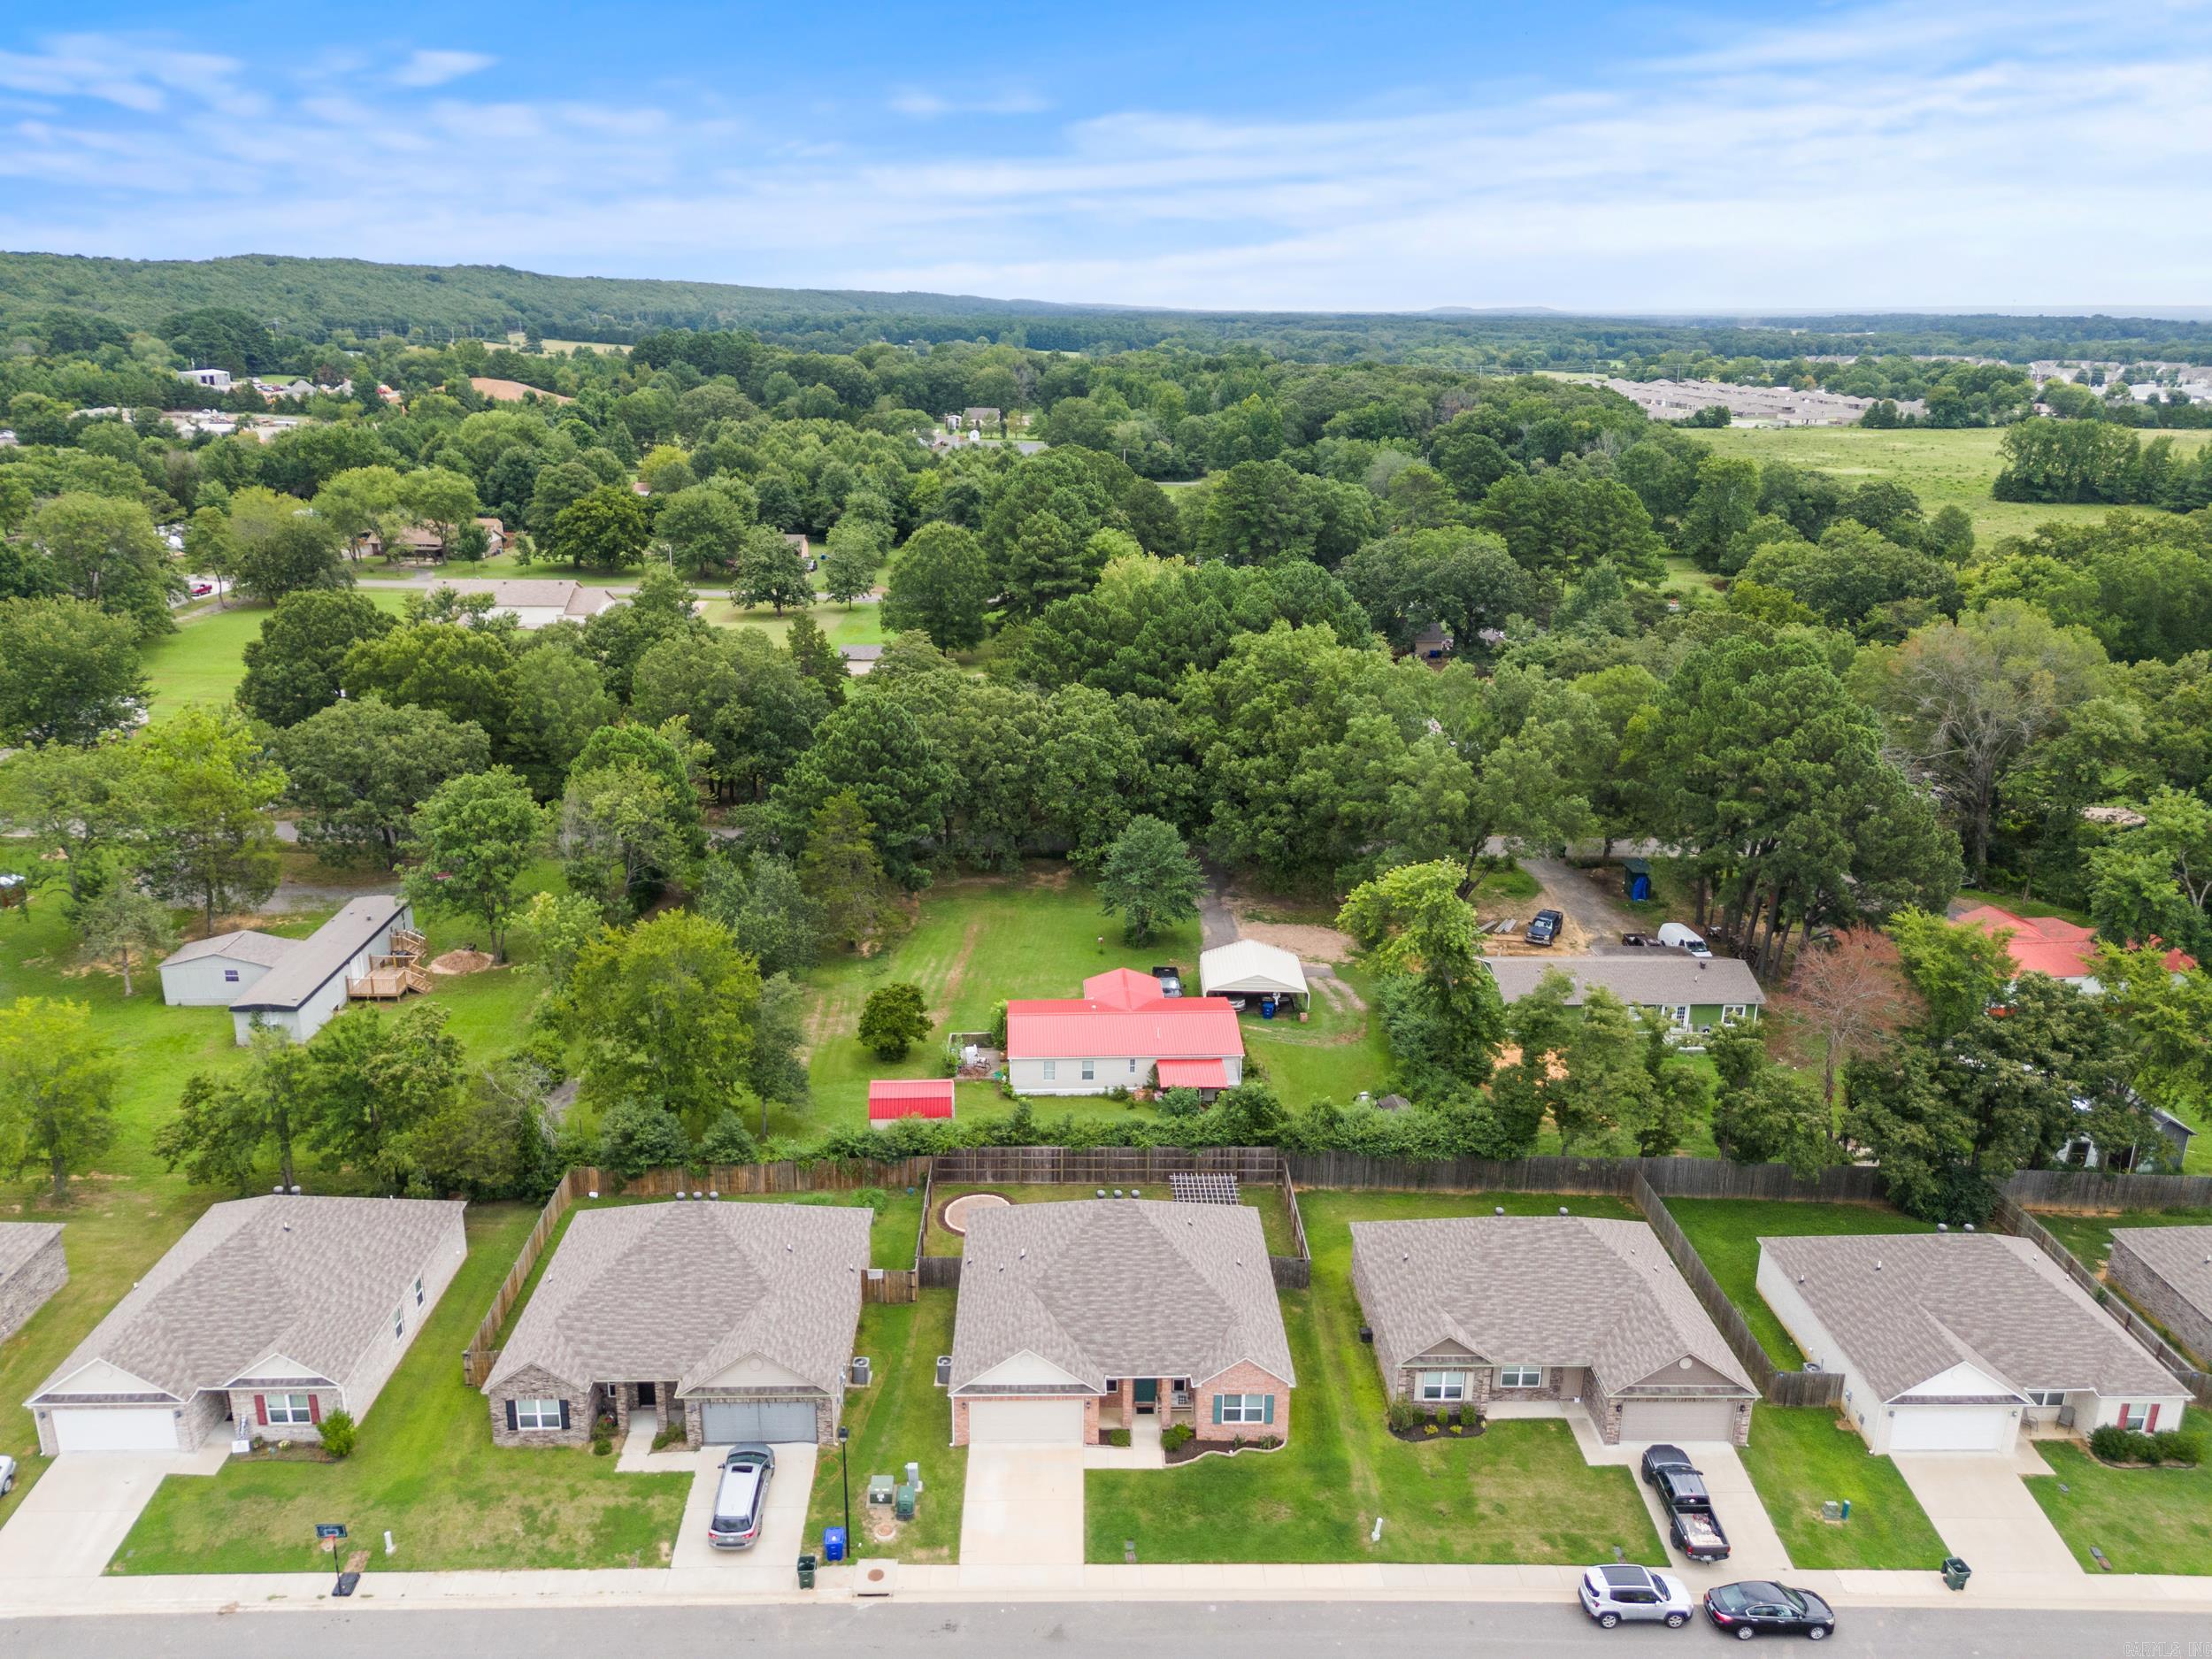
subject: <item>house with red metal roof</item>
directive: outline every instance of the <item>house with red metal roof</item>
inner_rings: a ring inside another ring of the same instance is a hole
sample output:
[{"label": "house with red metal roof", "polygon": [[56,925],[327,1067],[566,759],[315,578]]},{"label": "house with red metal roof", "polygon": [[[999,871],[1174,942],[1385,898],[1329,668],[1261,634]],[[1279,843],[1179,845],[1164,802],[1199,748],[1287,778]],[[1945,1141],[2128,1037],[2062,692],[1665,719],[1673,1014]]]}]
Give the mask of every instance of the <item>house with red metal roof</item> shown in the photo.
[{"label": "house with red metal roof", "polygon": [[[2095,930],[2054,917],[2025,918],[1986,903],[1961,912],[1955,918],[1957,925],[1973,926],[1992,933],[2009,930],[2007,948],[2019,972],[2040,972],[2093,994],[2101,988],[2093,973]],[[2182,972],[2195,965],[2192,958],[2177,949],[2167,953],[2166,964],[2171,972]]]},{"label": "house with red metal roof", "polygon": [[1008,1002],[1006,1061],[1009,1082],[1019,1095],[1098,1094],[1117,1088],[1192,1087],[1210,1095],[1241,1082],[1244,1048],[1235,1010],[1225,997],[1166,997],[1153,977],[1125,968],[1086,979],[1080,998],[1017,1000]]},{"label": "house with red metal roof", "polygon": [[883,1128],[903,1118],[951,1119],[955,1114],[955,1084],[950,1078],[870,1080],[867,1113],[872,1128]]}]

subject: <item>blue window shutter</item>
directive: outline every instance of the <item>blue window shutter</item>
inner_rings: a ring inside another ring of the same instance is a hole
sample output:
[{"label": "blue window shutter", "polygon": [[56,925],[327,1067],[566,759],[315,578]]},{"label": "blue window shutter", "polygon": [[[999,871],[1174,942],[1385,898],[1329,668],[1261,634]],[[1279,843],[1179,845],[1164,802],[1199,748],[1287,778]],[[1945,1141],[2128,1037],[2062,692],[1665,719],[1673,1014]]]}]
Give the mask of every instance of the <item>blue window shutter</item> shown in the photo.
[{"label": "blue window shutter", "polygon": [[516,1400],[511,1398],[505,1403],[505,1413],[507,1428],[511,1432],[518,1432],[518,1407]]},{"label": "blue window shutter", "polygon": [[1223,1411],[1223,1396],[1217,1393],[1212,1398],[1212,1422],[1217,1425],[1224,1421]]},{"label": "blue window shutter", "polygon": [[1271,1393],[1264,1396],[1263,1420],[1265,1424],[1271,1425],[1274,1421],[1275,1395]]},{"label": "blue window shutter", "polygon": [[560,1403],[560,1426],[563,1431],[567,1431],[571,1425],[570,1403],[565,1397]]}]

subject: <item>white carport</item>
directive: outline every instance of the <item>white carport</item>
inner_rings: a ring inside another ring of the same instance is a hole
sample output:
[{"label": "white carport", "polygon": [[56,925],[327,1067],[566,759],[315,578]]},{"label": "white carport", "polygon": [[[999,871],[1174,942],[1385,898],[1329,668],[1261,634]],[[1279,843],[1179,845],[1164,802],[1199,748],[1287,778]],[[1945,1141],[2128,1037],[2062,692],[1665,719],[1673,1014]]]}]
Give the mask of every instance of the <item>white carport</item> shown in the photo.
[{"label": "white carport", "polygon": [[1248,937],[1202,953],[1200,960],[1201,988],[1205,996],[1240,995],[1295,997],[1301,1008],[1309,1005],[1309,990],[1302,967],[1293,952]]}]

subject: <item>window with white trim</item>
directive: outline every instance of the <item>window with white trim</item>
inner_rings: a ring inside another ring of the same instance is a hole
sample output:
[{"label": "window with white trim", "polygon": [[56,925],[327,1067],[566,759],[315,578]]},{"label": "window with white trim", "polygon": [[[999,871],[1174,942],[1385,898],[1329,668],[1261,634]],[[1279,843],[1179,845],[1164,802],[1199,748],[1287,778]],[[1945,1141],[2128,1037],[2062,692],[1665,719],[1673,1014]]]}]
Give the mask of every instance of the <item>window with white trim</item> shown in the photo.
[{"label": "window with white trim", "polygon": [[416,1305],[422,1306],[425,1299],[425,1286],[423,1279],[418,1276],[413,1282],[413,1295]]},{"label": "window with white trim", "polygon": [[264,1396],[267,1420],[271,1425],[308,1425],[313,1418],[311,1396],[305,1393],[273,1394]]},{"label": "window with white trim", "polygon": [[225,983],[237,983],[240,979],[240,972],[234,968],[223,970]]},{"label": "window with white trim", "polygon": [[1129,1074],[1133,1076],[1137,1071],[1137,1062],[1134,1057],[1131,1057],[1128,1062],[1128,1069]]},{"label": "window with white trim", "polygon": [[559,1430],[562,1402],[557,1398],[519,1398],[515,1401],[517,1429],[521,1430]]},{"label": "window with white trim", "polygon": [[1048,1082],[1056,1081],[1056,1060],[1047,1059],[1042,1062],[1042,1080]]},{"label": "window with white trim", "polygon": [[1670,1011],[1671,1023],[1676,1030],[1688,1031],[1692,1026],[1692,1010],[1690,1005],[1676,1005]]},{"label": "window with white trim", "polygon": [[1263,1394],[1225,1394],[1219,1396],[1220,1409],[1219,1421],[1225,1424],[1259,1424],[1266,1421],[1266,1410],[1269,1396]]},{"label": "window with white trim", "polygon": [[1723,1022],[1724,1025],[1732,1025],[1746,1017],[1747,1010],[1746,1005],[1724,1005],[1722,1011]]},{"label": "window with white trim", "polygon": [[2143,1432],[2147,1430],[2150,1408],[2144,1405],[2123,1405],[2118,1418],[2118,1425],[2125,1430]]},{"label": "window with white trim", "polygon": [[2030,1406],[2047,1408],[2062,1406],[2065,1402],[2065,1391],[2062,1389],[2030,1389],[2023,1391]]},{"label": "window with white trim", "polygon": [[1425,1371],[1417,1374],[1417,1395],[1423,1402],[1454,1402],[1467,1398],[1468,1374],[1463,1371]]},{"label": "window with white trim", "polygon": [[1088,1081],[1095,1079],[1095,1062],[1091,1059],[1086,1059],[1080,1062],[1080,1075],[1081,1080]]},{"label": "window with white trim", "polygon": [[1540,1387],[1543,1382],[1543,1369],[1539,1365],[1505,1364],[1498,1368],[1497,1385],[1500,1388],[1527,1389]]},{"label": "window with white trim", "polygon": [[404,1329],[404,1304],[396,1309],[392,1322],[395,1338],[403,1337]]}]

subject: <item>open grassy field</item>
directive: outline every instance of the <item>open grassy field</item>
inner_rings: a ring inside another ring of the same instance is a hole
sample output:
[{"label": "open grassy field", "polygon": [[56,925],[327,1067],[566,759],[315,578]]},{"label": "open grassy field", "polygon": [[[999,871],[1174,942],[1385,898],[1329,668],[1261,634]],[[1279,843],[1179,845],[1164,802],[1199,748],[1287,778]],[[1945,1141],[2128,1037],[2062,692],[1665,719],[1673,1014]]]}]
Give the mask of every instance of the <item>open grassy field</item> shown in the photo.
[{"label": "open grassy field", "polygon": [[[2039,1440],[2034,1443],[2052,1478],[2028,1477],[2026,1486],[2087,1572],[2102,1571],[2089,1550],[2101,1549],[2117,1573],[2212,1575],[2212,1468],[2117,1468],[2101,1463],[2081,1445],[2073,1441]],[[2205,1413],[2193,1409],[2185,1417],[2183,1431],[2201,1438],[2205,1432]]]},{"label": "open grassy field", "polygon": [[[1383,1387],[1371,1348],[1358,1340],[1359,1310],[1350,1286],[1350,1222],[1358,1219],[1488,1212],[1493,1204],[1547,1214],[1563,1202],[1555,1194],[1463,1194],[1315,1192],[1300,1195],[1315,1259],[1312,1288],[1280,1297],[1297,1379],[1288,1443],[1279,1451],[1211,1456],[1164,1471],[1090,1471],[1086,1477],[1087,1559],[1118,1563],[1128,1540],[1140,1562],[1514,1562],[1583,1563],[1616,1557],[1656,1564],[1667,1560],[1626,1468],[1586,1465],[1564,1420],[1497,1421],[1481,1436],[1402,1442],[1386,1431]],[[1618,1214],[1617,1200],[1565,1200],[1578,1213]],[[1371,1538],[1378,1516],[1385,1522],[1379,1543]]]},{"label": "open grassy field", "polygon": [[462,1382],[457,1356],[535,1219],[534,1205],[486,1205],[468,1210],[469,1256],[363,1423],[357,1452],[342,1464],[233,1459],[216,1476],[165,1480],[110,1567],[117,1573],[310,1571],[327,1561],[314,1548],[314,1525],[339,1517],[364,1541],[391,1529],[398,1553],[376,1562],[380,1571],[663,1566],[668,1559],[689,1484],[688,1474],[623,1474],[586,1448],[502,1449],[494,1446],[484,1398]]},{"label": "open grassy field", "polygon": [[[943,1225],[944,1207],[956,1199],[972,1193],[991,1192],[1017,1203],[1078,1202],[1096,1197],[1096,1187],[1072,1184],[1037,1184],[1000,1183],[973,1186],[932,1185],[932,1207],[926,1253],[934,1256],[963,1256],[964,1238]],[[1276,1187],[1248,1185],[1240,1187],[1240,1202],[1258,1211],[1270,1256],[1294,1256],[1295,1244],[1287,1206]],[[1165,1201],[1171,1197],[1168,1186],[1145,1190],[1145,1196]]]},{"label": "open grassy field", "polygon": [[1672,1198],[1666,1206],[1778,1368],[1801,1369],[1805,1356],[1756,1290],[1759,1237],[1843,1233],[1872,1233],[1927,1231],[1925,1225],[1885,1206],[1801,1202]]},{"label": "open grassy field", "polygon": [[[178,632],[153,639],[144,648],[143,659],[152,692],[150,718],[158,724],[190,703],[228,703],[243,675],[242,649],[257,635],[273,606],[260,603],[240,603],[223,610],[201,610],[180,618]],[[397,613],[403,599],[399,592],[365,589],[380,608]]]},{"label": "open grassy field", "polygon": [[[1795,1568],[1805,1569],[1933,1570],[1947,1552],[1943,1542],[1890,1457],[1869,1455],[1864,1440],[1829,1409],[1783,1408],[1756,1404],[1750,1441],[1740,1455]],[[1822,1504],[1833,1499],[1850,1502],[1848,1521],[1824,1520]]]},{"label": "open grassy field", "polygon": [[[1771,428],[1736,427],[1698,432],[1694,435],[1720,453],[1762,461],[1774,460],[1832,473],[1847,485],[1891,479],[1913,489],[1930,515],[1947,505],[1959,505],[1973,516],[1978,537],[1985,541],[2001,536],[2026,534],[2045,521],[2078,523],[2100,518],[2109,509],[2092,506],[2002,503],[1991,499],[1990,488],[2001,468],[2002,428],[1904,428],[1889,430],[1850,426]],[[2212,435],[2212,432],[2191,430],[2157,435],[2172,435],[2178,453],[2189,457]]]},{"label": "open grassy field", "polygon": [[[845,1462],[850,1482],[854,1555],[883,1555],[914,1563],[943,1563],[957,1560],[968,1449],[950,1447],[949,1407],[933,1379],[936,1356],[951,1352],[955,1314],[955,1292],[925,1289],[915,1304],[863,1306],[855,1351],[871,1357],[874,1380],[867,1389],[848,1389],[842,1423],[851,1432]],[[818,1463],[805,1531],[806,1548],[818,1548],[824,1527],[845,1524],[845,1498],[837,1449],[826,1448]],[[907,1462],[919,1463],[924,1487],[914,1522],[900,1525],[884,1509],[869,1509],[864,1498],[870,1474],[903,1475]],[[889,1525],[894,1536],[878,1540],[870,1529]]]}]

